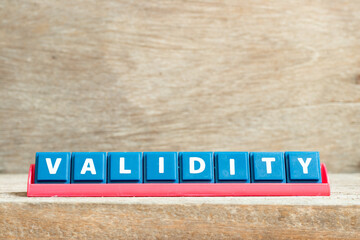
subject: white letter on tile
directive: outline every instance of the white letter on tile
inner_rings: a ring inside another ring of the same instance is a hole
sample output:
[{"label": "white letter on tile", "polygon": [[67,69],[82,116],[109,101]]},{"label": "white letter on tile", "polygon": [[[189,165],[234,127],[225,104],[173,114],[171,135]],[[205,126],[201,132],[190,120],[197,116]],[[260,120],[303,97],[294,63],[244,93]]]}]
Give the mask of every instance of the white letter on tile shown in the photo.
[{"label": "white letter on tile", "polygon": [[130,169],[126,170],[125,167],[125,161],[124,157],[120,157],[120,174],[131,174],[131,170]]},{"label": "white letter on tile", "polygon": [[87,157],[84,163],[83,167],[81,171],[81,174],[85,174],[88,171],[90,171],[93,176],[94,174],[95,176],[96,172],[94,165],[93,160],[94,159],[88,158]]},{"label": "white letter on tile", "polygon": [[61,158],[57,158],[55,162],[54,166],[52,166],[51,158],[46,158],[46,161],[48,169],[50,174],[56,174],[57,170],[62,159]]},{"label": "white letter on tile", "polygon": [[164,157],[159,157],[159,173],[164,173]]},{"label": "white letter on tile", "polygon": [[234,159],[230,159],[230,175],[235,175],[235,166]]},{"label": "white letter on tile", "polygon": [[[205,161],[203,159],[196,157],[190,157],[190,172],[191,174],[195,174],[203,172],[205,169]],[[195,170],[195,161],[199,162],[200,164],[200,168]]]},{"label": "white letter on tile", "polygon": [[308,167],[312,159],[313,158],[307,158],[305,164],[304,161],[302,158],[298,158],[299,163],[300,163],[303,168],[303,172],[304,174],[308,174]]},{"label": "white letter on tile", "polygon": [[275,158],[262,158],[262,161],[265,162],[266,162],[266,166],[267,174],[271,174],[272,173],[271,162],[275,162]]}]

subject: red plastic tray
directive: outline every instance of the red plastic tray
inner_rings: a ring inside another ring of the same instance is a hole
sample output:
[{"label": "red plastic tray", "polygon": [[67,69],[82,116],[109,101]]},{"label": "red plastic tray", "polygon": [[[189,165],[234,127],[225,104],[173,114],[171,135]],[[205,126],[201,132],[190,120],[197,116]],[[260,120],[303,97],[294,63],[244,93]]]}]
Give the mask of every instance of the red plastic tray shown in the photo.
[{"label": "red plastic tray", "polygon": [[330,196],[330,187],[325,164],[321,164],[322,183],[231,183],[186,183],[176,184],[170,183],[122,184],[115,184],[111,183],[107,184],[34,184],[35,165],[31,164],[29,170],[27,192],[27,197],[211,197],[234,196]]}]

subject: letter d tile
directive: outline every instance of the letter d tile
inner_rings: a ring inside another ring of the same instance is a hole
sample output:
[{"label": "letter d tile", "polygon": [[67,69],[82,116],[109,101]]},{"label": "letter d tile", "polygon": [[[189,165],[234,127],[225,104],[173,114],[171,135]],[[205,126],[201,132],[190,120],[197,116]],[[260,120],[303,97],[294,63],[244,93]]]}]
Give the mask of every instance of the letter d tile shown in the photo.
[{"label": "letter d tile", "polygon": [[178,155],[180,155],[180,173],[181,175],[180,182],[184,183],[189,182],[203,182],[214,183],[214,171],[213,152],[183,152]]}]

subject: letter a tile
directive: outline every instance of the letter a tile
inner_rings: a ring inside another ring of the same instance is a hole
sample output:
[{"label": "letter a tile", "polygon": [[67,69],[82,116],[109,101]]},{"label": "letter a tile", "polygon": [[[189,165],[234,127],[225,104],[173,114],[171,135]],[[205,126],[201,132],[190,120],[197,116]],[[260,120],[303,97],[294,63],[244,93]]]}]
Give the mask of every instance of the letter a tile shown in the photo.
[{"label": "letter a tile", "polygon": [[74,152],[72,155],[72,176],[71,183],[106,183],[106,152]]}]

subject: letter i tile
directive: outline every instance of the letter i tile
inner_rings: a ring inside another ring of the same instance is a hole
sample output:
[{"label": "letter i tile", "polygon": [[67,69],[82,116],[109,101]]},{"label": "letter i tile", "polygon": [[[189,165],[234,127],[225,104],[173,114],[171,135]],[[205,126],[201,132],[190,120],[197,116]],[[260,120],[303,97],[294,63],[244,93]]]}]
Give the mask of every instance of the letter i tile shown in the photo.
[{"label": "letter i tile", "polygon": [[148,182],[179,183],[178,172],[178,156],[177,152],[144,152],[144,163],[145,175],[144,182]]}]

